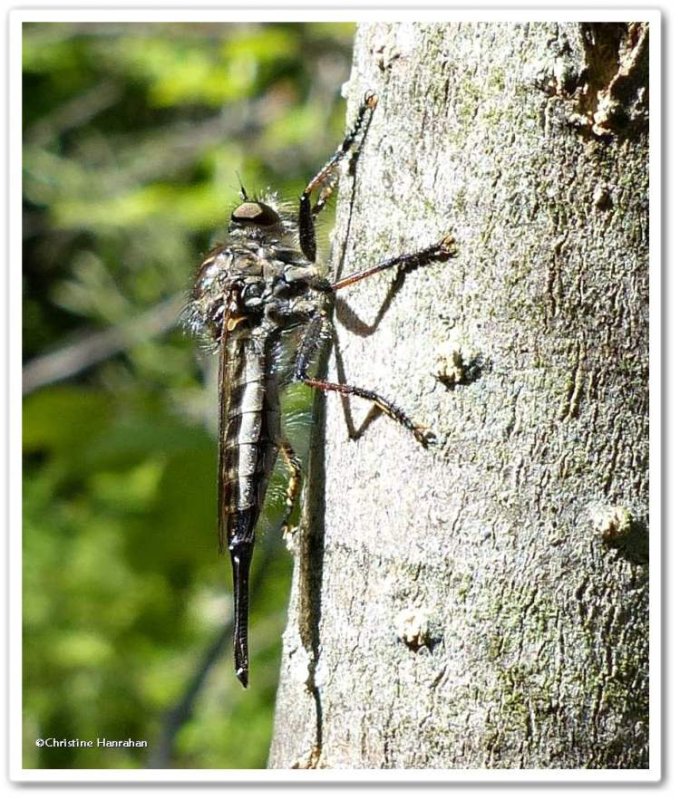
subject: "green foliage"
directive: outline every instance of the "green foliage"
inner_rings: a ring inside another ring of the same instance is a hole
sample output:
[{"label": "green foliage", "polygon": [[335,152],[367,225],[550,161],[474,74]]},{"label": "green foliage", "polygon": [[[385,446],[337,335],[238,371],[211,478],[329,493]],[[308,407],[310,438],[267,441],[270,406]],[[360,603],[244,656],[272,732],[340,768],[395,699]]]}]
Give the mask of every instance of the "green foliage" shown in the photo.
[{"label": "green foliage", "polygon": [[[127,330],[167,300],[187,294],[194,269],[238,198],[238,172],[251,193],[270,185],[291,199],[331,152],[343,131],[344,107],[338,88],[348,76],[353,26],[309,24],[127,24],[33,23],[24,26],[24,355],[27,365],[71,343],[83,357],[83,369],[65,370],[61,380],[40,382],[24,402],[24,766],[28,768],[143,768],[168,729],[167,713],[180,701],[230,614],[228,563],[215,554],[216,503],[215,380],[207,357],[172,322],[157,325],[152,334],[122,339],[90,364],[87,351],[95,333]],[[252,609],[252,688],[244,692],[233,675],[229,646],[211,667],[189,717],[174,736],[169,768],[258,768],[266,763],[292,563],[275,530],[283,508],[284,473],[277,471],[258,535],[275,549]],[[36,738],[146,739],[150,749],[36,748]],[[302,414],[310,401],[307,391],[290,390],[288,409]],[[255,573],[265,557],[258,551]]]}]

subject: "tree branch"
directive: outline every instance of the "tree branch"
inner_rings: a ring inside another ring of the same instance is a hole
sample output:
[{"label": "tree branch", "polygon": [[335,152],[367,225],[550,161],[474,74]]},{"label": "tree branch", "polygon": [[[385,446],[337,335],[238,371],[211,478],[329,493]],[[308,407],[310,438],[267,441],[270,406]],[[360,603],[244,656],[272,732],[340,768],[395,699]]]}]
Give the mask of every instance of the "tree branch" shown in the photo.
[{"label": "tree branch", "polygon": [[97,333],[85,332],[81,333],[77,341],[45,355],[37,357],[24,366],[22,374],[23,394],[25,396],[47,385],[67,379],[147,339],[159,336],[175,326],[185,300],[184,295],[177,295],[156,306],[132,320]]}]

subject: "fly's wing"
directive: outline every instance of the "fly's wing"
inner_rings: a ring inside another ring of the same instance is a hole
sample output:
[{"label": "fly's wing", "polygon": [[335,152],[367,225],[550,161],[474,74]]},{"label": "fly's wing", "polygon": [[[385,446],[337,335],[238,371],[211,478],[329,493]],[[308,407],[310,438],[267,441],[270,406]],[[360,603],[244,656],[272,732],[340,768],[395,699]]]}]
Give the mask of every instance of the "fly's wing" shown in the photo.
[{"label": "fly's wing", "polygon": [[243,319],[235,310],[236,303],[233,295],[225,305],[224,318],[219,343],[218,390],[219,396],[219,427],[218,440],[219,444],[218,471],[218,534],[219,552],[226,553],[235,534],[233,516],[237,505],[235,496],[238,482],[238,454],[235,442],[231,441],[233,435],[230,429],[230,422],[239,411],[235,406],[239,401],[237,395],[240,388],[237,377],[243,366],[239,363],[242,353],[237,340],[238,334],[234,334],[235,329]]},{"label": "fly's wing", "polygon": [[229,479],[230,466],[228,458],[228,444],[227,440],[228,430],[227,422],[232,401],[228,376],[230,364],[228,342],[228,313],[225,308],[225,318],[219,344],[218,386],[219,404],[218,459],[218,541],[220,553],[227,553],[229,541],[229,514],[228,510],[231,505],[231,499],[230,495],[234,490],[234,484]]},{"label": "fly's wing", "polygon": [[[234,657],[237,677],[245,687],[248,683],[248,631],[249,572],[254,542],[254,531],[257,520],[257,508],[240,508],[237,495],[239,491],[239,449],[242,444],[238,441],[240,408],[245,354],[244,341],[234,330],[243,319],[233,312],[235,302],[228,302],[225,307],[224,318],[219,346],[219,436],[218,479],[218,536],[220,552],[229,552],[232,566],[234,601]],[[230,429],[236,421],[236,430]]]}]

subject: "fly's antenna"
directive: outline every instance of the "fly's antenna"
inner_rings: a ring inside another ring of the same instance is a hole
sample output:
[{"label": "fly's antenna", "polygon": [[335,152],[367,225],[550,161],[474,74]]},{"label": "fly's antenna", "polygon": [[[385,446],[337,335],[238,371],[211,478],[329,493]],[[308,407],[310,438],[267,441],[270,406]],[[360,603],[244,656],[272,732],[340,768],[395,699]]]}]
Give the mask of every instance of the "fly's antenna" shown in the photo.
[{"label": "fly's antenna", "polygon": [[245,202],[248,200],[248,196],[245,188],[244,188],[240,174],[236,170],[236,175],[239,183],[240,189],[240,196],[242,201]]}]

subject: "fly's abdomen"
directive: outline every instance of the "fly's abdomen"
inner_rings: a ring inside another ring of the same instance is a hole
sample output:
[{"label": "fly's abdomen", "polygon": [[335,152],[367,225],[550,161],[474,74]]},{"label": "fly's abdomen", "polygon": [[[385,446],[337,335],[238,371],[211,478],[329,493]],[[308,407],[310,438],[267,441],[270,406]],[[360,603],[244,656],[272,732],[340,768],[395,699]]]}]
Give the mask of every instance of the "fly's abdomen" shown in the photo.
[{"label": "fly's abdomen", "polygon": [[272,350],[270,337],[248,330],[241,335],[227,338],[223,345],[220,373],[221,408],[220,413],[219,535],[220,549],[229,551],[232,566],[234,589],[234,651],[236,674],[243,685],[247,687],[249,663],[247,638],[250,564],[254,547],[255,530],[276,456],[279,431],[278,400],[271,360]]},{"label": "fly's abdomen", "polygon": [[267,486],[276,456],[278,436],[278,404],[276,388],[270,385],[273,380],[269,363],[270,349],[267,340],[259,341],[251,337],[232,338],[227,343],[224,375],[221,435],[220,492],[220,545],[222,550],[232,550],[234,545],[253,542],[255,525],[263,504]]}]

